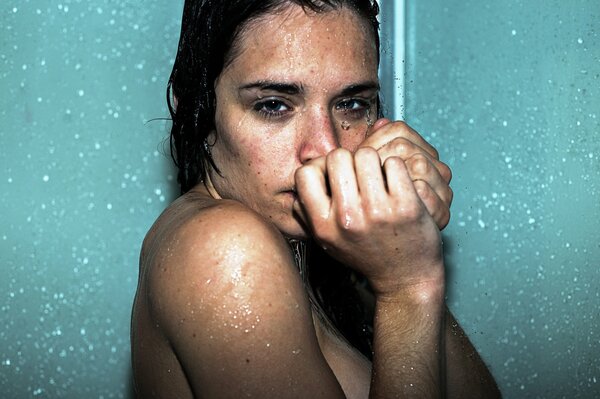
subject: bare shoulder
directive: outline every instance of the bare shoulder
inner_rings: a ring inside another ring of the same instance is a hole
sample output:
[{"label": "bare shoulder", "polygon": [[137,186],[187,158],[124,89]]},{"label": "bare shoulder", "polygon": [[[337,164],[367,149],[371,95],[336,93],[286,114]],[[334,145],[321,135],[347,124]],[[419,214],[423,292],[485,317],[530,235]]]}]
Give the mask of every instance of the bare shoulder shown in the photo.
[{"label": "bare shoulder", "polygon": [[191,195],[176,202],[161,216],[144,241],[141,264],[150,292],[161,297],[179,298],[184,290],[192,290],[184,295],[205,296],[204,300],[210,300],[213,291],[218,291],[220,303],[226,300],[225,293],[239,291],[244,284],[259,288],[265,282],[277,277],[287,277],[286,285],[297,285],[300,281],[290,250],[284,238],[277,229],[259,215],[236,201],[224,200],[216,200],[207,197]]},{"label": "bare shoulder", "polygon": [[[269,238],[268,242],[282,250],[286,249],[285,241],[274,227],[257,214],[238,202],[229,200],[217,200],[212,198],[204,192],[191,192],[180,197],[164,211],[154,224],[144,239],[140,261],[142,267],[153,263],[156,257],[165,252],[171,253],[175,250],[184,250],[179,255],[190,256],[207,254],[197,252],[206,250],[210,253],[218,252],[219,247],[229,247],[229,241],[224,239],[236,237],[243,239],[246,234],[250,238],[254,235],[259,235],[263,238]],[[249,240],[243,244],[255,245]]]},{"label": "bare shoulder", "polygon": [[248,394],[263,397],[301,397],[311,391],[319,395],[325,392],[331,397],[341,396],[341,389],[320,350],[314,329],[309,301],[286,241],[277,229],[259,215],[236,202],[191,195],[174,203],[159,219],[146,238],[141,259],[141,275],[139,293],[143,292],[149,313],[172,348],[195,396],[240,397]]}]

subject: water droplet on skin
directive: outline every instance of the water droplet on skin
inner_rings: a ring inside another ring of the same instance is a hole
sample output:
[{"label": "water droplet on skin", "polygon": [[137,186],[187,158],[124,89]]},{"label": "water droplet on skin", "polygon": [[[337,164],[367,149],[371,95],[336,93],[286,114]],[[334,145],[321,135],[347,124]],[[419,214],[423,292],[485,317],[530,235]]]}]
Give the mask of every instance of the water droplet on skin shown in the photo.
[{"label": "water droplet on skin", "polygon": [[372,118],[371,117],[371,110],[369,109],[367,109],[366,114],[366,120],[368,128],[371,128],[374,124],[374,122]]},{"label": "water droplet on skin", "polygon": [[349,130],[351,125],[350,124],[350,123],[346,121],[342,121],[341,124],[342,129],[345,130]]},{"label": "water droplet on skin", "polygon": [[350,215],[346,214],[344,218],[344,226],[345,228],[349,228],[349,227],[352,222],[352,217]]}]

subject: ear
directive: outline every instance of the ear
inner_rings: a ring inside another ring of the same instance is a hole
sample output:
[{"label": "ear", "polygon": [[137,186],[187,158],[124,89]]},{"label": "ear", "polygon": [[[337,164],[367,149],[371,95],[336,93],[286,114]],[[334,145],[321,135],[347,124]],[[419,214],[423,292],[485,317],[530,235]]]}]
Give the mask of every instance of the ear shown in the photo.
[{"label": "ear", "polygon": [[217,135],[216,128],[213,128],[208,134],[206,137],[205,142],[211,147],[215,144],[217,139]]},{"label": "ear", "polygon": [[178,99],[171,84],[169,84],[167,96],[169,101],[168,101],[171,105],[173,109],[173,111],[177,111]]}]

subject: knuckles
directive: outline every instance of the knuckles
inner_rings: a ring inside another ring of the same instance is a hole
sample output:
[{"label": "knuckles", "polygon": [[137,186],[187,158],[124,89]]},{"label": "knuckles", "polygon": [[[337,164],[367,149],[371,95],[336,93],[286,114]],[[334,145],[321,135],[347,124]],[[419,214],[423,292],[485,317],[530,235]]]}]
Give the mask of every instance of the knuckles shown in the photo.
[{"label": "knuckles", "polygon": [[386,145],[388,151],[397,156],[406,157],[410,152],[414,145],[411,141],[406,138],[402,137],[397,137],[387,144]]},{"label": "knuckles", "polygon": [[443,179],[449,184],[452,178],[452,172],[449,166],[443,162],[439,161],[438,169]]},{"label": "knuckles", "polygon": [[452,189],[448,186],[447,188],[447,192],[445,200],[447,202],[448,206],[448,208],[451,204],[453,200],[454,194]]},{"label": "knuckles", "polygon": [[432,166],[430,162],[424,154],[420,153],[416,153],[407,161],[410,170],[417,174],[417,176],[425,176],[429,174],[431,170]]},{"label": "knuckles", "polygon": [[377,152],[374,148],[370,147],[360,147],[355,153],[355,158],[372,157],[379,157],[378,153]]},{"label": "knuckles", "polygon": [[395,210],[397,220],[401,221],[404,224],[411,224],[420,221],[426,213],[423,207],[419,201],[410,201],[404,203],[399,207]]},{"label": "knuckles", "polygon": [[423,202],[427,203],[434,199],[434,195],[433,191],[430,187],[425,181],[421,180],[415,180],[413,183],[416,191]]},{"label": "knuckles", "polygon": [[377,151],[371,147],[362,147],[357,150],[354,155],[355,163],[358,165],[364,165],[371,164],[371,165],[375,164],[380,165],[381,161],[379,155]]},{"label": "knuckles", "polygon": [[352,158],[352,154],[347,149],[341,148],[336,148],[328,153],[326,157],[327,164],[329,165],[333,163],[333,164],[337,164],[341,162],[346,162]]},{"label": "knuckles", "polygon": [[408,136],[416,134],[413,130],[405,121],[399,120],[386,125],[387,131],[391,134],[398,135],[399,133]]}]

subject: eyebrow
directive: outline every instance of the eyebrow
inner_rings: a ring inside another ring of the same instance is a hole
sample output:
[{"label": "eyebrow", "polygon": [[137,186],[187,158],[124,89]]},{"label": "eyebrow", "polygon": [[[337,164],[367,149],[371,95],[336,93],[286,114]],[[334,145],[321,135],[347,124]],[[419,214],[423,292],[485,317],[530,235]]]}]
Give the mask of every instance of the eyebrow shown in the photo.
[{"label": "eyebrow", "polygon": [[243,90],[248,90],[257,89],[265,91],[273,91],[280,92],[292,95],[304,92],[303,86],[298,84],[292,83],[285,83],[270,81],[258,81],[256,82],[249,83],[240,87],[240,91]]},{"label": "eyebrow", "polygon": [[379,91],[380,87],[378,83],[370,81],[364,82],[357,84],[348,86],[341,91],[340,96],[344,97],[346,96],[350,96],[366,91]]},{"label": "eyebrow", "polygon": [[[286,83],[271,81],[256,81],[244,85],[240,87],[240,90],[250,90],[257,89],[265,91],[274,91],[293,95],[305,92],[303,85],[295,83]],[[380,87],[377,82],[367,81],[348,86],[342,89],[339,95],[343,97],[350,96],[366,91],[379,91]]]}]

